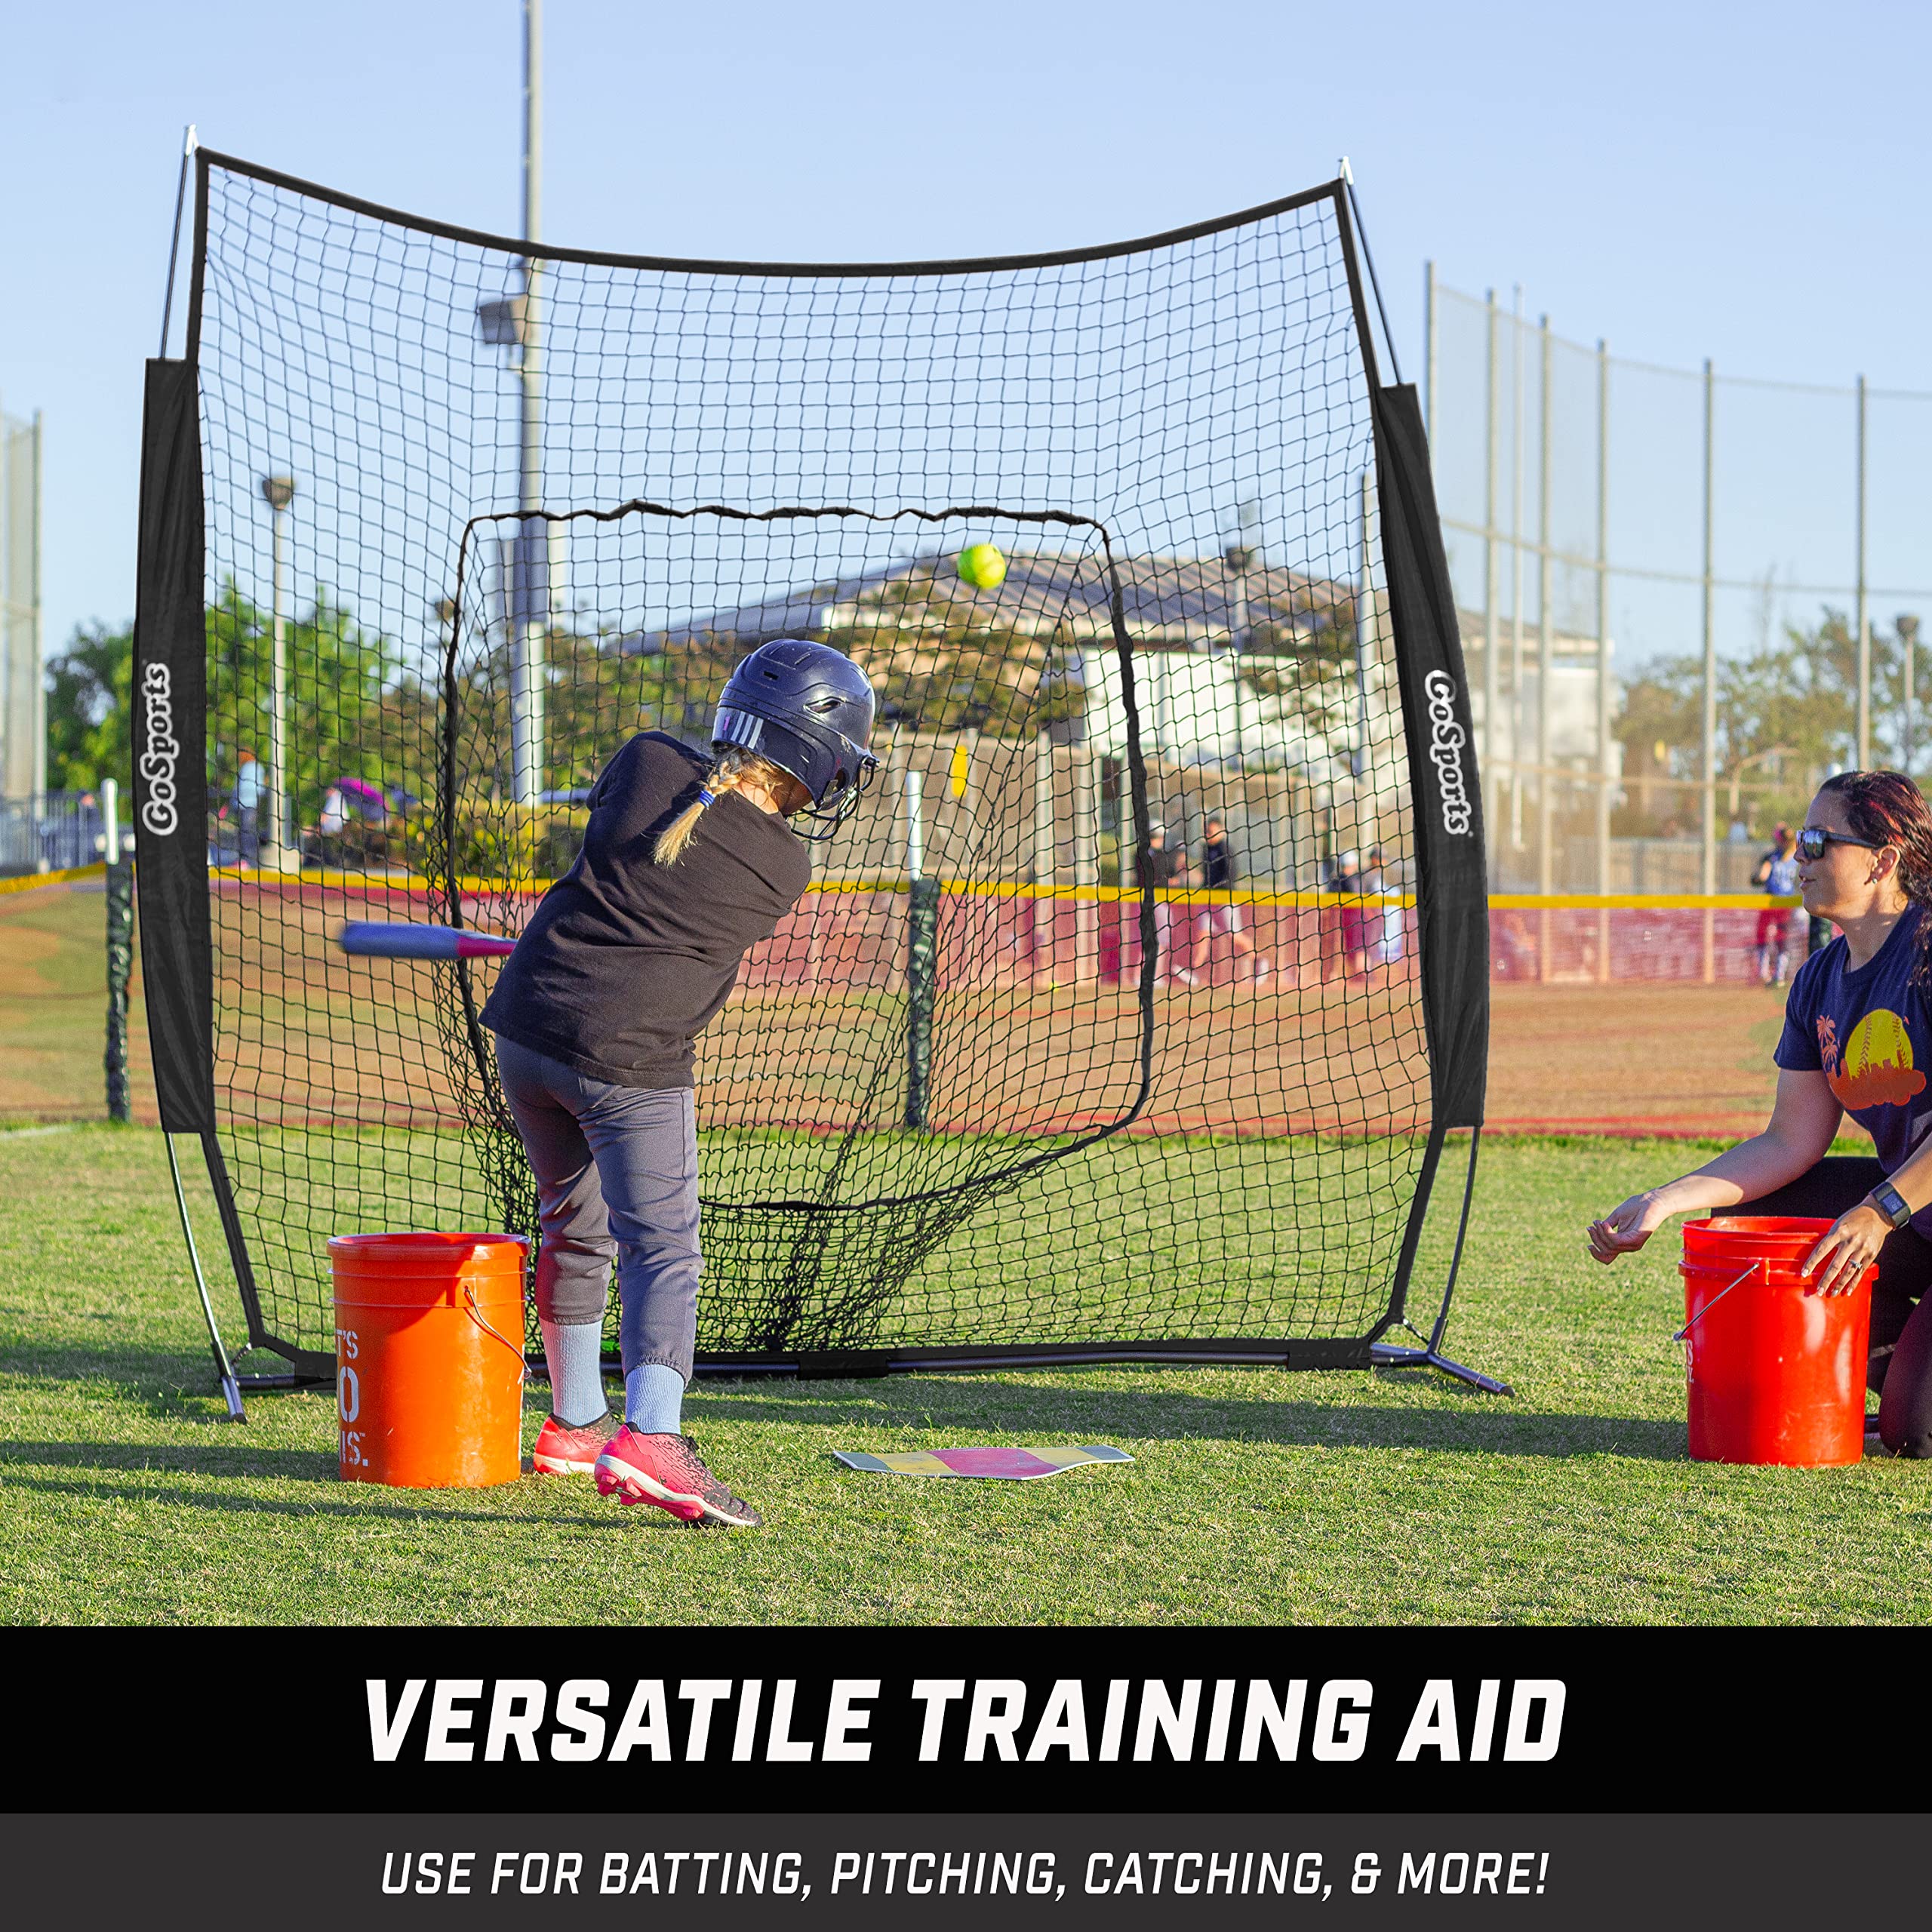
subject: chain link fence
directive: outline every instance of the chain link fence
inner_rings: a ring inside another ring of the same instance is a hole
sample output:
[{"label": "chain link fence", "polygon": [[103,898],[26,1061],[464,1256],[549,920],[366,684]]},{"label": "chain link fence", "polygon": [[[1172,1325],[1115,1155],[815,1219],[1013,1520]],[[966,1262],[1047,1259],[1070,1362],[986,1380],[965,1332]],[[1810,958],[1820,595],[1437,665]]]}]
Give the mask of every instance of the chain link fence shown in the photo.
[{"label": "chain link fence", "polygon": [[[1922,467],[1932,432],[1932,392],[1764,381],[1644,364],[1564,339],[1511,306],[1444,288],[1429,268],[1427,293],[1426,398],[1432,460],[1472,681],[1489,816],[1492,890],[1515,894],[1747,891],[1764,831],[1759,803],[1815,783],[1826,771],[1786,768],[1779,748],[1724,763],[1716,710],[1719,665],[1842,613],[1857,692],[1856,734],[1846,752],[1860,764],[1921,765],[1927,728],[1917,614],[1932,605],[1932,531]],[[1703,660],[1702,727],[1691,743],[1625,743],[1619,678],[1663,657]]]}]

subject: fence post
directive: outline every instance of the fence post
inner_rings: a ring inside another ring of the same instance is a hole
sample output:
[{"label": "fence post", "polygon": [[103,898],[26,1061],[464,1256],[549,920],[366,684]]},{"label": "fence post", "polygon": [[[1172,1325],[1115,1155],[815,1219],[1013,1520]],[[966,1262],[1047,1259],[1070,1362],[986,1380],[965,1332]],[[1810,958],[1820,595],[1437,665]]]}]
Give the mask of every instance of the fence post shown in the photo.
[{"label": "fence post", "polygon": [[937,940],[940,881],[924,872],[922,774],[909,760],[903,778],[909,902],[907,955],[907,1065],[904,1125],[910,1131],[924,1131],[929,1124],[931,1036],[937,980]]},{"label": "fence post", "polygon": [[1435,265],[1432,259],[1425,263],[1425,326],[1424,402],[1426,439],[1432,454],[1435,448],[1436,411],[1438,374],[1438,328],[1437,312]]},{"label": "fence post", "polygon": [[[1538,893],[1546,899],[1555,891],[1552,844],[1555,830],[1554,792],[1555,782],[1549,733],[1554,638],[1551,615],[1551,425],[1552,340],[1547,314],[1540,321],[1539,477],[1537,585],[1539,611],[1537,739],[1538,823]],[[1546,903],[1540,914],[1539,977],[1546,982],[1552,977],[1550,911]]]},{"label": "fence post", "polygon": [[[1609,366],[1606,343],[1600,338],[1598,347],[1598,459],[1596,551],[1596,611],[1597,660],[1595,734],[1598,770],[1596,804],[1596,890],[1600,897],[1611,891],[1611,792],[1612,774],[1611,750],[1609,667],[1610,646],[1607,624],[1607,515],[1609,407]],[[1606,984],[1611,977],[1610,958],[1610,915],[1607,908],[1598,909],[1597,977]]]},{"label": "fence post", "polygon": [[[1712,361],[1706,358],[1703,367],[1703,528],[1702,586],[1702,632],[1703,671],[1702,719],[1703,840],[1701,892],[1708,897],[1716,891],[1715,655],[1714,611],[1714,376]],[[1714,914],[1707,904],[1703,914],[1702,977],[1706,984],[1715,981]]]},{"label": "fence post", "polygon": [[1055,761],[1050,728],[1040,724],[1034,745],[1032,849],[1032,868],[1035,891],[1032,898],[1032,977],[1054,984],[1058,979],[1057,908],[1053,888],[1057,884],[1057,821],[1055,816]]},{"label": "fence post", "polygon": [[1522,765],[1524,660],[1523,608],[1524,593],[1522,498],[1525,463],[1522,291],[1520,283],[1515,288],[1512,317],[1512,558],[1511,763],[1509,840],[1512,858],[1523,844],[1523,793]]},{"label": "fence post", "polygon": [[128,1005],[133,952],[134,908],[132,865],[122,863],[118,833],[118,786],[111,777],[103,782],[100,790],[105,832],[103,855],[106,864],[106,934],[107,1006],[103,1063],[108,1118],[123,1124],[131,1121],[128,1043]]},{"label": "fence post", "polygon": [[1857,381],[1856,584],[1856,619],[1857,659],[1857,765],[1860,771],[1871,768],[1871,648],[1867,594],[1867,401],[1866,377],[1861,374]]},{"label": "fence post", "polygon": [[1500,629],[1497,604],[1497,460],[1499,389],[1499,312],[1493,288],[1487,294],[1487,350],[1485,454],[1484,720],[1482,756],[1484,781],[1492,803],[1487,815],[1491,828],[1490,859],[1492,888],[1500,876],[1500,834],[1501,792],[1497,755],[1500,703],[1499,666]]}]

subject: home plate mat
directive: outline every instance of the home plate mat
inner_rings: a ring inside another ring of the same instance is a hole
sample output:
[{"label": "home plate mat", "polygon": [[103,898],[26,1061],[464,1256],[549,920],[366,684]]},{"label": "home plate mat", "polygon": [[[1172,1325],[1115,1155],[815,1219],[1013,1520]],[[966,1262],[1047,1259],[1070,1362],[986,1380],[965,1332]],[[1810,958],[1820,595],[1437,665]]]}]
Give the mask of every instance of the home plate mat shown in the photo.
[{"label": "home plate mat", "polygon": [[1131,1463],[1133,1457],[1109,1445],[1091,1444],[1076,1447],[1020,1447],[988,1446],[876,1454],[842,1450],[833,1452],[835,1460],[854,1470],[925,1476],[1021,1479],[1048,1476],[1084,1464]]}]

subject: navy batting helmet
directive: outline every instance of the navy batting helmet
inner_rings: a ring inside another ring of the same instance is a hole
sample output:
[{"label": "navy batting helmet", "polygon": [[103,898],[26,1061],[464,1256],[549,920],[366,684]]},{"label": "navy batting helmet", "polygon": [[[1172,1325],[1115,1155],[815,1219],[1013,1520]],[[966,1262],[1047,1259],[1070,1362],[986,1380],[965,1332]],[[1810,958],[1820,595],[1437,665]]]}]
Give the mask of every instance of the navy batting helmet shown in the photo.
[{"label": "navy batting helmet", "polygon": [[813,803],[806,816],[824,829],[807,837],[829,835],[850,814],[878,769],[878,761],[867,749],[873,724],[875,697],[865,674],[845,655],[829,645],[801,639],[780,638],[759,646],[735,667],[721,699],[712,732],[715,745],[749,751],[784,770],[808,787]]}]

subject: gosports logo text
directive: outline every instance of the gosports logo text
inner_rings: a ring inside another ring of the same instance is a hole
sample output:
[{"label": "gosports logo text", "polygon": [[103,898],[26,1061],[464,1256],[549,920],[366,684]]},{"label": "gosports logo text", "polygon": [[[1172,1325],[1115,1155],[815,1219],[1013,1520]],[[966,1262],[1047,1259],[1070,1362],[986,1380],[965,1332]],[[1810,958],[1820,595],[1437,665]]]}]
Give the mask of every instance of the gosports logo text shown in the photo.
[{"label": "gosports logo text", "polygon": [[147,789],[141,815],[143,826],[157,836],[171,835],[177,828],[177,771],[181,747],[173,731],[171,669],[163,663],[146,666],[142,679],[145,748],[139,766]]},{"label": "gosports logo text", "polygon": [[1454,683],[1445,672],[1432,671],[1424,681],[1430,725],[1429,757],[1438,773],[1443,825],[1451,835],[1466,835],[1472,830],[1472,811],[1467,789],[1462,754],[1467,741],[1466,731],[1454,715]]}]

